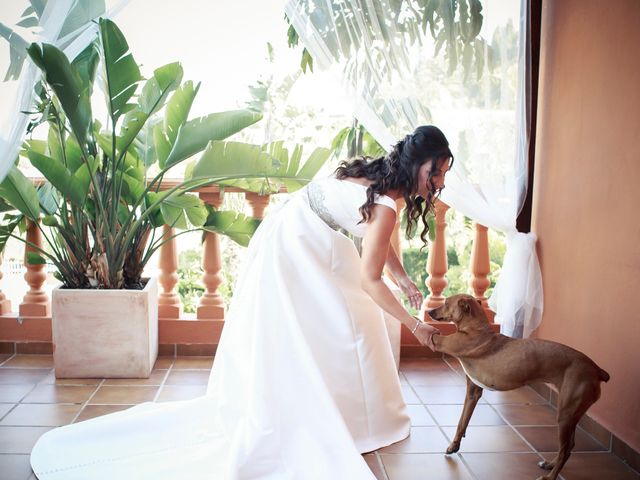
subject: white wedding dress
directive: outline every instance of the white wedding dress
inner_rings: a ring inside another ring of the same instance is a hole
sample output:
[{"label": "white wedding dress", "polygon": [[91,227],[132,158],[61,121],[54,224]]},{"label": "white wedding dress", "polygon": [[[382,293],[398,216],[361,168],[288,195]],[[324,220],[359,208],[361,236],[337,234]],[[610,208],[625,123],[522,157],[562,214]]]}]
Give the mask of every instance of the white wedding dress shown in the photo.
[{"label": "white wedding dress", "polygon": [[[366,229],[358,209],[366,200],[366,187],[330,177],[311,182],[264,219],[251,241],[237,281],[205,395],[192,400],[163,403],[144,403],[122,411],[51,430],[40,437],[31,454],[31,466],[40,480],[86,480],[107,479],[158,480],[281,480],[376,480],[361,455],[408,437],[410,426],[382,311],[360,287],[359,272],[360,258],[352,240],[336,229],[341,228],[360,238]],[[395,202],[387,196],[378,196],[376,202],[395,209]]]}]

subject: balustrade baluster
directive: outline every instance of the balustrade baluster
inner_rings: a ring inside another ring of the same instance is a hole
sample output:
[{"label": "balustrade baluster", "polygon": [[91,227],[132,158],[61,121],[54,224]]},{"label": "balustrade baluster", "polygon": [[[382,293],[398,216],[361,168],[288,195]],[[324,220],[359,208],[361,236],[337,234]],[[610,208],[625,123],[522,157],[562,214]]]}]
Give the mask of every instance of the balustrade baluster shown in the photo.
[{"label": "balustrade baluster", "polygon": [[492,321],[494,313],[490,311],[485,293],[490,284],[488,276],[490,272],[490,263],[488,237],[488,228],[477,223],[475,225],[475,234],[473,242],[470,261],[471,279],[469,283],[475,297],[480,302]]},{"label": "balustrade baluster", "polygon": [[264,212],[269,203],[270,195],[260,195],[256,193],[250,192],[245,193],[245,198],[251,206],[252,210],[252,216],[259,219],[264,219]]},{"label": "balustrade baluster", "polygon": [[[444,304],[445,298],[441,295],[448,283],[445,277],[448,270],[445,229],[446,229],[445,215],[449,206],[438,200],[435,205],[436,231],[435,240],[430,244],[427,265],[427,271],[429,275],[425,282],[430,292],[423,304],[423,310],[436,308]],[[425,310],[423,317],[428,321],[428,316]]]},{"label": "balustrade baluster", "polygon": [[[37,249],[29,245],[25,245],[25,252],[24,263],[27,270],[23,277],[29,286],[29,290],[25,295],[22,302],[19,306],[19,316],[38,316],[45,317],[50,316],[50,305],[48,297],[42,287],[47,277],[44,264],[29,264],[27,261],[27,255],[30,251],[38,253]],[[26,241],[40,248],[43,248],[42,236],[39,226],[31,220],[27,220],[27,224]]]},{"label": "balustrade baluster", "polygon": [[[6,298],[6,296],[2,291],[0,288],[0,315],[3,315],[11,312],[11,304],[10,300]],[[3,276],[3,274],[1,270],[0,271],[0,281],[2,280]],[[0,255],[0,267],[3,259],[1,253]]]},{"label": "balustrade baluster", "polygon": [[[202,281],[205,287],[205,291],[200,298],[197,310],[197,319],[223,319],[225,314],[223,298],[217,291],[222,281],[222,262],[219,235],[213,232],[205,232],[203,248],[202,268],[203,272]],[[200,193],[200,198],[205,202],[217,208],[222,204],[223,198],[221,193]]]},{"label": "balustrade baluster", "polygon": [[[160,285],[163,291],[159,294],[158,301],[158,314],[160,318],[180,318],[182,311],[182,306],[179,296],[174,290],[179,278],[177,274],[178,262],[176,243],[176,239],[172,238],[160,246],[159,265],[160,273],[158,279]],[[174,235],[174,229],[164,224],[162,240]]]}]

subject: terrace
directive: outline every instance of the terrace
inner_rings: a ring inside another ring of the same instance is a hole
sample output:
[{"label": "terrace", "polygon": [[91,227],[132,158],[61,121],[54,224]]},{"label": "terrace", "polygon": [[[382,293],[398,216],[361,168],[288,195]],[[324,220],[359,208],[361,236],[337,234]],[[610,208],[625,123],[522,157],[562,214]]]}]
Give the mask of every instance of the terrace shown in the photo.
[{"label": "terrace", "polygon": [[[408,358],[400,361],[400,379],[412,422],[411,435],[408,439],[364,456],[371,469],[379,480],[415,480],[428,477],[440,480],[536,479],[541,471],[536,464],[541,458],[552,459],[557,447],[555,408],[548,392],[541,394],[529,387],[507,392],[485,392],[475,412],[460,452],[449,456],[443,454],[455,431],[464,398],[465,380],[456,361],[449,358]],[[47,354],[2,353],[0,357],[0,466],[3,480],[34,480],[29,463],[29,453],[37,438],[49,429],[121,410],[142,402],[160,402],[189,399],[204,394],[213,357],[209,356],[160,356],[149,379],[55,379],[52,356]],[[614,480],[637,480],[640,476],[611,451],[612,437],[595,430],[587,431],[591,424],[586,423],[576,431],[576,447],[560,477],[565,480],[603,478]]]},{"label": "terrace", "polygon": [[[532,134],[529,139],[528,198],[519,220],[519,230],[535,232],[545,295],[544,316],[533,337],[562,342],[586,353],[611,374],[611,381],[603,386],[602,397],[579,423],[574,453],[560,475],[565,480],[596,479],[639,479],[640,463],[640,359],[637,348],[640,334],[636,303],[640,249],[636,219],[640,190],[636,187],[640,167],[637,158],[639,59],[628,47],[640,44],[638,1],[567,0],[558,2],[532,0],[526,4],[538,9],[539,66],[534,60]],[[33,480],[28,454],[39,435],[50,429],[120,410],[139,403],[189,399],[203,394],[225,319],[224,301],[218,291],[224,271],[218,234],[207,232],[203,250],[201,285],[205,292],[191,314],[185,313],[176,289],[180,241],[168,241],[160,250],[158,260],[160,292],[158,300],[160,355],[148,379],[55,379],[50,299],[43,265],[24,264],[25,276],[17,279],[4,268],[5,276],[0,276],[0,479]],[[542,474],[535,462],[556,450],[555,392],[543,384],[503,393],[485,392],[458,454],[444,456],[464,400],[465,379],[454,359],[436,356],[403,328],[401,337],[399,375],[412,420],[411,438],[364,456],[377,478],[390,480],[433,479],[532,479]],[[428,278],[429,295],[424,307],[441,305],[447,277],[447,205],[440,202],[436,216],[437,234],[429,249]],[[488,228],[475,222],[473,256],[469,263],[470,291],[486,305],[489,272]],[[246,192],[245,200],[256,219],[268,212],[269,197]],[[223,201],[217,186],[198,190],[199,198],[214,206]],[[26,235],[35,245],[42,245],[37,228],[30,223]],[[1,290],[20,289],[19,301],[10,302]],[[397,228],[393,246],[401,253],[402,245]],[[439,325],[447,333],[453,327]]]}]

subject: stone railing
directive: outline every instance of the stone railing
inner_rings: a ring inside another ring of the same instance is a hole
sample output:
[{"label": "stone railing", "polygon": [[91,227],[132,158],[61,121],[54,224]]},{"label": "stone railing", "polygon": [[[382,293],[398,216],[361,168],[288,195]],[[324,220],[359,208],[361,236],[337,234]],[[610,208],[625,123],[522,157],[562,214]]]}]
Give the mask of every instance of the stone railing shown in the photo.
[{"label": "stone railing", "polygon": [[[448,269],[447,259],[446,226],[445,216],[449,206],[438,200],[435,206],[436,228],[435,240],[430,245],[427,263],[427,271],[429,275],[426,283],[430,293],[423,304],[423,311],[441,306],[446,299],[442,294],[448,283],[446,277]],[[478,223],[474,224],[475,233],[473,241],[470,262],[471,281],[469,286],[475,298],[481,302],[490,320],[493,320],[494,316],[488,305],[485,293],[490,285],[489,275],[490,271],[490,262],[488,236],[488,228]]]},{"label": "stone railing", "polygon": [[[216,233],[205,232],[202,261],[203,274],[201,280],[204,291],[193,314],[184,314],[180,298],[176,291],[178,280],[178,242],[175,237],[164,243],[160,248],[158,260],[160,343],[171,345],[210,345],[209,350],[196,349],[196,353],[208,353],[215,350],[225,317],[224,303],[218,289],[222,281],[222,254],[219,237]],[[2,275],[0,271],[0,342],[51,342],[50,312],[50,300],[42,287],[47,277],[44,265],[34,265],[25,263],[24,282],[28,288],[16,311],[12,311],[11,303],[2,292]],[[446,223],[445,214],[450,207],[439,201],[436,205],[436,240],[430,244],[427,266],[428,278],[426,283],[430,293],[424,302],[421,315],[428,321],[426,310],[442,305],[445,299],[443,293],[447,285]],[[476,298],[482,302],[492,320],[494,315],[488,308],[485,293],[489,285],[488,275],[490,270],[487,228],[481,225],[476,225],[470,264],[471,276],[470,286]],[[270,199],[268,195],[263,196],[248,192],[242,192],[255,218],[263,218]],[[222,205],[224,193],[216,186],[199,188],[198,193],[203,201],[215,207]],[[42,247],[42,240],[39,228],[31,222],[26,232],[27,240]],[[392,240],[393,247],[402,259],[399,219]],[[407,330],[403,335],[403,344],[413,347],[419,346]],[[164,181],[161,188],[166,189],[175,186],[176,182]],[[163,235],[170,236],[174,233],[171,227],[165,225]],[[239,192],[239,189],[225,188],[224,192]],[[401,199],[398,203],[399,211],[403,204]],[[32,248],[27,246],[24,253]]]}]

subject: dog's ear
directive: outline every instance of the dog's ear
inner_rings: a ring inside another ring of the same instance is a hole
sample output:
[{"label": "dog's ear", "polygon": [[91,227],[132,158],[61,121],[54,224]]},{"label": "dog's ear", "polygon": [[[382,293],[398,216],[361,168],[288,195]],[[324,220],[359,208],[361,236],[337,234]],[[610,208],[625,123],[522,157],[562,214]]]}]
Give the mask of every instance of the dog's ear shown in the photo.
[{"label": "dog's ear", "polygon": [[460,311],[466,314],[470,313],[471,308],[466,298],[462,298],[458,300],[458,307]]}]

